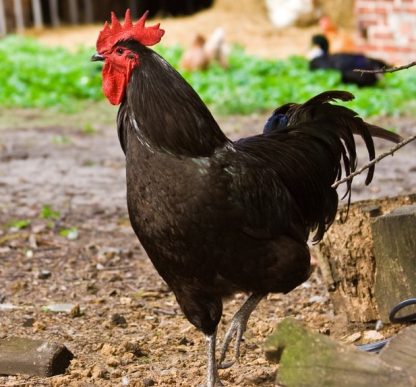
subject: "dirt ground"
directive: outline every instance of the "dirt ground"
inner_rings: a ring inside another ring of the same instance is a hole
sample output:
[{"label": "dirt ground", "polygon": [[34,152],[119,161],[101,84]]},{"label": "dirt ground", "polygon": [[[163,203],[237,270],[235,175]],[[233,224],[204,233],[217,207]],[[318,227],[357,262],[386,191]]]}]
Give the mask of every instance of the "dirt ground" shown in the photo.
[{"label": "dirt ground", "polygon": [[[118,142],[115,127],[116,110],[103,102],[91,106],[77,116],[65,116],[49,111],[24,110],[0,111],[0,304],[11,304],[12,310],[0,310],[0,337],[23,336],[63,343],[76,355],[66,374],[50,378],[18,376],[0,377],[0,386],[195,386],[204,382],[205,368],[205,340],[182,315],[173,296],[154,270],[129,225],[125,200],[124,158]],[[310,327],[346,342],[351,333],[373,329],[374,325],[355,327],[348,327],[340,316],[335,316],[318,267],[308,281],[287,295],[272,295],[262,302],[250,319],[242,350],[241,363],[219,373],[226,386],[273,386],[277,367],[265,360],[262,348],[265,339],[284,316],[291,316],[301,320]],[[416,192],[416,144],[411,144],[377,165],[375,179],[370,188],[365,187],[361,175],[355,180],[353,200]],[[221,127],[233,138],[259,132],[268,114],[255,114],[247,117],[218,117]],[[281,55],[275,39],[247,39],[253,33],[248,26],[239,30],[230,23],[227,27],[228,36],[240,36],[251,53]],[[51,44],[73,45],[78,41],[93,45],[99,26],[87,27],[81,35],[73,29],[60,35],[43,34],[42,40]],[[215,26],[203,23],[208,19],[201,13],[188,28],[168,21],[165,29],[186,31],[172,40],[188,39],[190,30],[194,31],[198,25],[210,32]],[[220,340],[232,315],[243,301],[245,295],[238,295],[226,302],[219,334]],[[414,118],[379,119],[387,127],[395,126],[404,136],[414,133]],[[67,303],[81,306],[82,315],[47,312],[43,307],[53,303]],[[300,51],[307,43],[309,34],[294,32],[298,43],[287,46],[285,54]],[[40,212],[46,204],[61,214],[57,219],[43,219]],[[17,228],[15,220],[26,220],[30,222],[25,228]],[[75,228],[69,238],[61,235],[60,231]],[[388,149],[388,145],[377,142],[378,152]],[[288,29],[285,40],[293,35]],[[361,160],[366,157],[361,148]],[[264,36],[272,33],[265,29]]]},{"label": "dirt ground", "polygon": [[[0,228],[0,302],[14,305],[16,309],[0,312],[0,335],[4,337],[13,335],[45,339],[63,343],[74,353],[75,358],[66,374],[47,379],[21,376],[0,377],[0,386],[32,385],[37,386],[109,386],[122,385],[137,386],[198,385],[203,382],[205,367],[204,339],[182,316],[172,295],[154,270],[131,230],[127,217],[125,199],[124,161],[111,120],[116,112],[103,103],[91,106],[91,110],[100,111],[102,123],[97,124],[94,132],[83,130],[84,120],[89,120],[88,112],[77,117],[51,117],[35,111],[22,111],[13,115],[21,117],[10,127],[4,120],[1,125]],[[242,349],[242,363],[220,373],[222,378],[228,386],[273,386],[277,366],[267,362],[262,351],[262,343],[284,316],[294,316],[313,328],[342,340],[352,332],[374,327],[347,327],[341,317],[334,316],[329,298],[318,269],[307,282],[287,295],[272,295],[262,302],[251,318]],[[411,144],[392,158],[379,164],[372,188],[364,188],[358,178],[353,193],[354,200],[416,191],[416,172],[415,145]],[[254,115],[245,117],[219,117],[220,124],[232,138],[259,131],[267,115]],[[52,303],[79,304],[84,314],[74,317],[67,313],[44,312],[43,307]],[[238,295],[226,304],[220,331],[220,337],[244,296]],[[58,220],[42,219],[40,212],[45,204],[61,213]],[[413,124],[411,119],[395,119],[401,133],[410,133]],[[59,230],[76,227],[78,235],[74,241],[59,235]],[[13,228],[10,222],[17,219],[30,220],[30,225],[23,229]]]}]

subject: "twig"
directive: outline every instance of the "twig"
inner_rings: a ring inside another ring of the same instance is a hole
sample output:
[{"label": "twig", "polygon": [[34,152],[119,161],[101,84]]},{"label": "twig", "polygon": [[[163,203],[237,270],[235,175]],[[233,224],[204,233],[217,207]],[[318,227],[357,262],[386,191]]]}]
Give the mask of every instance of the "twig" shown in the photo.
[{"label": "twig", "polygon": [[352,70],[356,72],[367,73],[390,73],[406,69],[416,66],[416,61],[414,61],[406,65],[393,67],[389,68],[384,67],[384,68],[372,70],[358,69],[356,69]]},{"label": "twig", "polygon": [[416,139],[416,135],[414,135],[397,144],[388,151],[379,155],[379,156],[372,160],[368,163],[359,169],[355,171],[349,175],[337,181],[330,187],[335,188],[336,188],[341,184],[346,182],[356,176],[360,174],[365,170],[369,168],[377,163],[381,160],[389,155],[391,155],[396,151],[412,141]]}]

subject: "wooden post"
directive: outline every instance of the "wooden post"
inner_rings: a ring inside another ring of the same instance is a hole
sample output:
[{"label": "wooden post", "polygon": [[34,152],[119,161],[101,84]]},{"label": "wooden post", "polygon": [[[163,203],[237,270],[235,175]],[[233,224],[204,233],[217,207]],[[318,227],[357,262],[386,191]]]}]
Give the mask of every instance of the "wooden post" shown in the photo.
[{"label": "wooden post", "polygon": [[47,377],[60,374],[65,371],[73,357],[73,355],[64,345],[52,343],[44,341],[17,337],[12,337],[0,340],[0,375],[16,375],[21,374],[34,375],[43,377]]},{"label": "wooden post", "polygon": [[16,24],[16,30],[20,32],[22,32],[24,29],[24,21],[22,5],[21,0],[14,0],[14,9]]},{"label": "wooden post", "polygon": [[413,326],[406,327],[390,340],[388,344],[383,348],[380,354],[380,358],[386,363],[398,368],[399,367],[403,369],[416,380],[416,325],[411,325]]},{"label": "wooden post", "polygon": [[0,35],[6,35],[7,31],[7,27],[6,22],[4,4],[4,0],[0,0]]},{"label": "wooden post", "polygon": [[69,13],[70,19],[71,24],[75,25],[79,23],[79,19],[78,4],[77,0],[68,0],[69,9]]},{"label": "wooden post", "polygon": [[52,26],[54,27],[58,27],[60,26],[60,22],[58,8],[58,4],[57,0],[49,0],[50,13],[51,17]]},{"label": "wooden post", "polygon": [[394,209],[402,206],[416,203],[416,195],[410,195],[376,200],[370,200],[353,203],[350,208],[347,220],[343,221],[346,215],[346,208],[341,209],[336,221],[329,229],[320,243],[313,251],[317,258],[332,301],[334,306],[335,313],[345,315],[349,322],[368,322],[380,319],[380,315],[375,293],[375,283],[376,271],[379,272],[374,254],[374,246],[371,225],[378,216],[388,213]]},{"label": "wooden post", "polygon": [[91,24],[92,23],[94,19],[93,8],[93,4],[92,0],[84,0],[85,21],[85,22]]},{"label": "wooden post", "polygon": [[40,0],[32,0],[32,7],[34,18],[34,26],[39,29],[43,28],[43,24],[42,9],[40,2]]},{"label": "wooden post", "polygon": [[[398,208],[386,215],[378,217],[372,225],[372,230],[374,245],[374,252],[376,264],[375,292],[375,296],[381,318],[385,322],[389,322],[389,314],[391,309],[400,302],[408,298],[416,296],[416,205],[409,205]],[[408,307],[405,314],[415,313],[415,308]]]}]

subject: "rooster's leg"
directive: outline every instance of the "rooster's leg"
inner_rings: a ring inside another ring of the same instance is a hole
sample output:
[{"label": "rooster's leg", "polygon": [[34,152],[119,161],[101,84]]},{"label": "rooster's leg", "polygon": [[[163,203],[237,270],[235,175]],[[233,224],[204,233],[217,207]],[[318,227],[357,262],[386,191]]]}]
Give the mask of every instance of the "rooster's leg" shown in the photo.
[{"label": "rooster's leg", "polygon": [[[247,323],[250,316],[258,304],[265,295],[257,294],[253,293],[245,302],[239,310],[237,311],[232,320],[229,328],[225,335],[221,351],[221,354],[218,368],[222,368],[222,369],[231,367],[239,359],[240,353],[240,345],[242,340],[243,334],[246,329]],[[236,336],[234,360],[229,362],[224,362],[229,345],[231,341],[236,333]]]},{"label": "rooster's leg", "polygon": [[206,335],[207,345],[207,374],[206,387],[218,387],[223,386],[219,378],[215,352],[216,346],[216,331],[211,335]]}]

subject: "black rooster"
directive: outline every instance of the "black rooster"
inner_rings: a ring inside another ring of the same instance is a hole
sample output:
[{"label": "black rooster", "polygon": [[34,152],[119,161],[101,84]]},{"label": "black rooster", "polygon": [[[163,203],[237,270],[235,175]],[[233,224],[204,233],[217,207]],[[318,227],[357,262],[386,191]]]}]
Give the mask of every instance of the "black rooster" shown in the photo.
[{"label": "black rooster", "polygon": [[318,51],[315,51],[309,63],[309,68],[312,70],[323,69],[331,69],[338,70],[341,74],[341,79],[343,83],[352,83],[361,86],[371,86],[375,84],[381,76],[381,74],[371,73],[363,73],[355,71],[355,69],[368,70],[376,70],[389,67],[390,66],[381,60],[368,57],[362,54],[350,53],[343,53],[329,54],[329,43],[327,39],[324,35],[314,35],[312,38],[312,44],[318,48]]},{"label": "black rooster", "polygon": [[[133,228],[156,269],[173,291],[183,312],[190,322],[208,337],[208,367],[207,386],[220,384],[215,356],[216,330],[222,314],[223,298],[241,291],[252,294],[236,314],[226,335],[220,357],[220,367],[227,367],[225,355],[232,338],[236,335],[235,358],[239,358],[239,345],[250,314],[264,296],[271,292],[287,293],[307,279],[310,272],[310,258],[307,242],[309,234],[314,231],[314,241],[320,240],[336,215],[338,200],[337,191],[330,186],[341,174],[343,164],[346,175],[356,168],[356,155],[353,134],[359,134],[364,138],[371,159],[374,155],[372,133],[396,142],[399,136],[366,123],[347,108],[329,104],[332,99],[350,100],[354,97],[347,92],[333,91],[322,93],[302,105],[289,104],[277,109],[269,122],[267,133],[232,142],[223,133],[205,105],[187,82],[163,58],[145,46],[159,42],[163,33],[159,26],[145,27],[146,13],[134,26],[127,11],[123,27],[112,14],[112,26],[106,25],[97,42],[97,51],[92,60],[103,60],[103,90],[112,104],[121,104],[117,118],[119,139],[126,156],[128,210]],[[370,168],[367,179],[369,184],[374,170]]]}]

